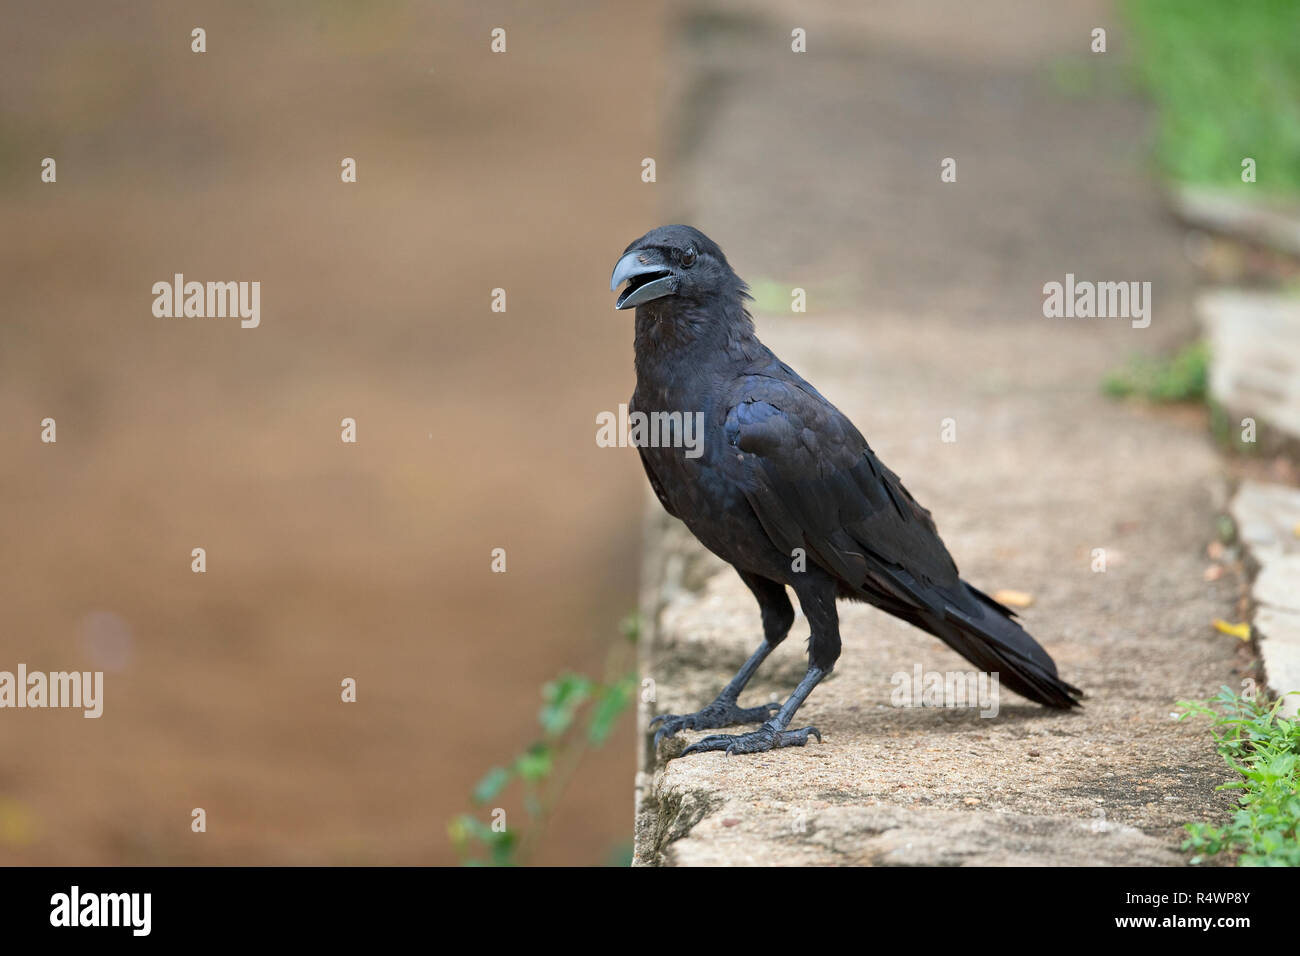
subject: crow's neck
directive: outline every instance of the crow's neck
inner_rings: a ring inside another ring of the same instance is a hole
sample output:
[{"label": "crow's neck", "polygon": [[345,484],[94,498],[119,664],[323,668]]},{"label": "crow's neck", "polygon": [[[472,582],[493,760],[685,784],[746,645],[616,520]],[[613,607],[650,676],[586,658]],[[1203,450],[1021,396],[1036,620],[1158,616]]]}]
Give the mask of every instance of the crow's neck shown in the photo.
[{"label": "crow's neck", "polygon": [[663,299],[637,306],[635,328],[635,360],[638,382],[648,384],[673,378],[686,369],[716,368],[746,360],[762,347],[755,335],[752,320],[738,300],[724,303],[700,304]]}]

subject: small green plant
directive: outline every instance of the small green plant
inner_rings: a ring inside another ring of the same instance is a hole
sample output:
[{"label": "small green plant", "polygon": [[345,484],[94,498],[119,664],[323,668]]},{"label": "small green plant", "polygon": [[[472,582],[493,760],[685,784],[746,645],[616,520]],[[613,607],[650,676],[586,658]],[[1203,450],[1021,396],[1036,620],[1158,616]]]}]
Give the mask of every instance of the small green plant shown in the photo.
[{"label": "small green plant", "polygon": [[1238,807],[1227,824],[1218,827],[1205,823],[1187,823],[1188,838],[1183,845],[1184,851],[1193,851],[1192,864],[1220,854],[1231,854],[1241,866],[1300,866],[1300,722],[1280,716],[1281,700],[1270,702],[1239,695],[1226,686],[1214,699],[1196,702],[1181,701],[1179,720],[1195,715],[1213,717],[1212,733],[1218,751],[1237,776],[1217,789],[1239,791]]},{"label": "small green plant", "polygon": [[1158,358],[1135,357],[1122,369],[1106,376],[1102,386],[1107,394],[1116,398],[1139,397],[1162,403],[1205,401],[1207,394],[1208,373],[1210,358],[1208,344],[1198,341],[1183,348],[1171,356]]},{"label": "small green plant", "polygon": [[447,831],[464,865],[509,866],[527,864],[574,772],[589,749],[602,746],[633,701],[638,683],[632,651],[639,635],[639,620],[635,614],[626,617],[621,628],[625,639],[616,643],[609,652],[602,681],[574,673],[565,673],[542,687],[543,706],[537,715],[542,735],[507,764],[491,768],[475,787],[470,800],[480,811],[496,799],[513,783],[519,784],[528,825],[521,829],[497,819],[486,822],[473,813],[463,813],[452,820]]}]

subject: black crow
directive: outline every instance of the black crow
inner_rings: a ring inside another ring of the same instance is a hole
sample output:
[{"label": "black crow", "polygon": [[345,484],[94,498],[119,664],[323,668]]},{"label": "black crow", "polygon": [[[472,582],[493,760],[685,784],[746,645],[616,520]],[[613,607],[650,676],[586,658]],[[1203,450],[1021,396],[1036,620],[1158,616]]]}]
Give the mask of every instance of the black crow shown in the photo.
[{"label": "black crow", "polygon": [[[703,449],[681,447],[685,441],[637,442],[650,484],[666,511],[682,521],[707,548],[734,566],[759,603],[764,633],[763,642],[712,704],[691,715],[659,715],[655,742],[682,729],[705,729],[764,722],[751,734],[706,736],[683,752],[749,753],[805,744],[817,728],[788,729],[797,709],[836,663],[841,651],[836,599],[865,601],[934,635],[985,672],[998,674],[1001,684],[1034,701],[1056,708],[1075,707],[1082,692],[1059,678],[1052,658],[1014,619],[1014,612],[962,581],[928,511],[919,505],[843,414],[758,340],[746,307],[747,289],[715,242],[690,226],[670,225],[653,230],[629,245],[613,270],[610,291],[627,282],[615,308],[635,308],[635,389],[629,408],[673,430],[696,420],[702,422]],[[786,636],[795,617],[785,586],[793,588],[810,626],[808,671],[785,704],[741,708],[737,698],[762,662]]]}]

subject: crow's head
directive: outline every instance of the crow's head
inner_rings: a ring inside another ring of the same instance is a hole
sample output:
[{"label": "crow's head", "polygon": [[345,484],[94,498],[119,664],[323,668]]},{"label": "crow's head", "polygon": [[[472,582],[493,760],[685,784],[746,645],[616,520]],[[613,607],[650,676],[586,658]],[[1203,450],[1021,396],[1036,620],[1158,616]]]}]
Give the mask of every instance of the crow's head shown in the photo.
[{"label": "crow's head", "polygon": [[616,309],[627,309],[658,299],[670,296],[700,304],[719,298],[735,301],[745,292],[745,285],[731,269],[718,245],[698,230],[686,225],[667,225],[655,229],[630,244],[614,268],[610,285],[611,292],[626,280],[628,284],[616,302]]}]

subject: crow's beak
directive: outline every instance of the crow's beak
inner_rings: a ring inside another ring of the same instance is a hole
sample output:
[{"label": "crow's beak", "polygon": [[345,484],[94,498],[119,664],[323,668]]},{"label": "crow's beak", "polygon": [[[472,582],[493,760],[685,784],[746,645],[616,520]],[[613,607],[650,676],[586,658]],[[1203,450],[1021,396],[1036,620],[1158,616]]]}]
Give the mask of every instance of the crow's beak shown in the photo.
[{"label": "crow's beak", "polygon": [[678,280],[670,268],[663,264],[658,253],[653,250],[641,250],[627,253],[616,264],[611,278],[610,291],[615,290],[621,282],[628,281],[628,285],[616,302],[616,309],[624,310],[667,295],[673,294],[676,290]]}]

